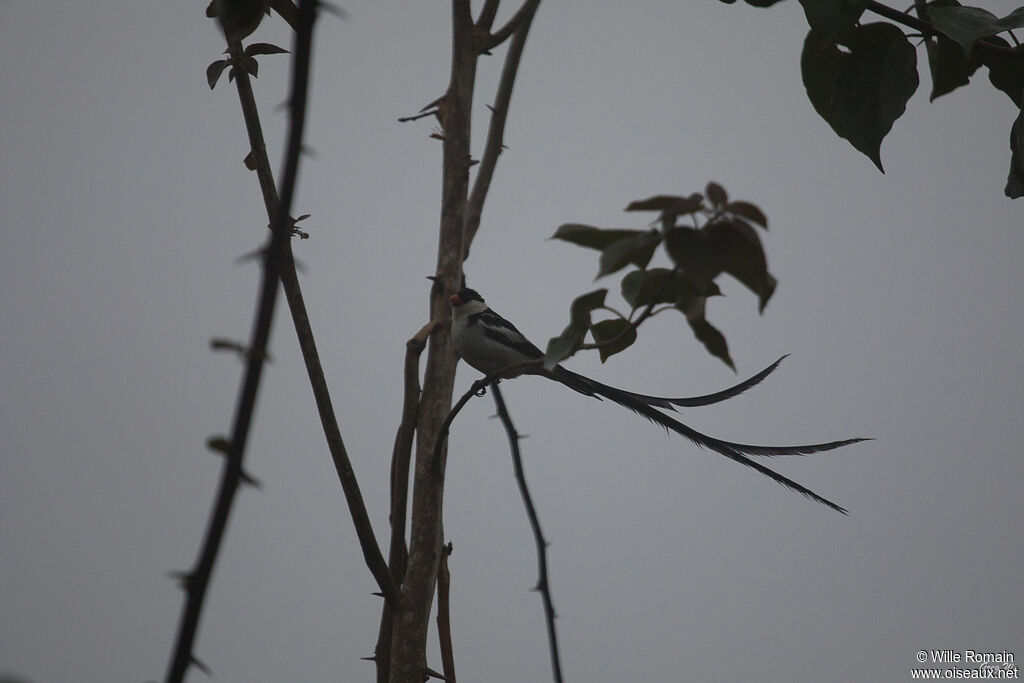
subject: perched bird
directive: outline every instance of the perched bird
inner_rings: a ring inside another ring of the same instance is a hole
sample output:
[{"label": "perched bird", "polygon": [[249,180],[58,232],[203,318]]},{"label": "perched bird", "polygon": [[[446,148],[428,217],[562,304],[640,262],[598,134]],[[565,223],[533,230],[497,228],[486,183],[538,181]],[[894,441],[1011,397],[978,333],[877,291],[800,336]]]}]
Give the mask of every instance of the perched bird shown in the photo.
[{"label": "perched bird", "polygon": [[532,343],[510,322],[489,308],[475,289],[463,288],[449,298],[453,310],[452,337],[460,357],[473,367],[486,375],[502,372],[506,379],[524,374],[539,375],[558,382],[586,396],[608,399],[635,412],[667,429],[686,437],[699,446],[706,447],[766,475],[781,484],[839,512],[847,514],[847,510],[746,456],[802,455],[830,450],[865,440],[857,438],[818,444],[794,446],[764,446],[734,443],[702,434],[658,409],[675,410],[675,406],[690,407],[709,405],[735,396],[758,383],[774,370],[785,356],[758,374],[728,389],[704,396],[675,398],[651,396],[627,391],[606,385],[557,365],[548,370],[541,362],[545,354]]}]

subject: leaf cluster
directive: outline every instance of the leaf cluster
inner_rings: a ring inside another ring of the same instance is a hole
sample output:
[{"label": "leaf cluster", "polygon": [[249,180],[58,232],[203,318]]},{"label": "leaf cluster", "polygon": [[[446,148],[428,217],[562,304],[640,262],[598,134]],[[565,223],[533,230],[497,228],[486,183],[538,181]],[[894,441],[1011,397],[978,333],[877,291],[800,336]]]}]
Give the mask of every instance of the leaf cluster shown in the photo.
[{"label": "leaf cluster", "polygon": [[[571,305],[569,324],[560,335],[549,340],[544,361],[549,368],[582,349],[596,348],[602,361],[630,347],[637,340],[637,328],[645,319],[667,310],[683,314],[693,333],[709,352],[735,370],[724,335],[705,319],[706,298],[722,294],[714,279],[728,273],[757,295],[762,313],[778,281],[768,272],[765,254],[755,226],[767,230],[768,219],[756,205],[742,200],[730,201],[725,188],[711,181],[703,192],[687,196],[659,195],[629,203],[625,211],[656,211],[658,216],[650,230],[606,229],[576,223],[562,224],[551,237],[600,251],[597,279],[630,268],[620,281],[620,294],[631,309],[624,315],[606,304],[607,287],[578,296]],[[662,245],[672,267],[648,267],[658,247]],[[594,311],[609,311],[614,317],[594,321]],[[594,343],[585,343],[588,332]]]},{"label": "leaf cluster", "polygon": [[234,80],[236,73],[236,69],[242,69],[254,78],[258,77],[258,63],[254,56],[260,55],[281,54],[289,53],[287,49],[268,43],[252,43],[246,47],[238,57],[216,60],[208,66],[206,71],[208,86],[213,89],[226,67],[231,66],[228,76],[230,81]]},{"label": "leaf cluster", "polygon": [[[801,58],[801,75],[810,101],[820,116],[841,136],[883,171],[879,147],[897,119],[903,115],[907,102],[919,85],[917,50],[911,38],[924,45],[932,82],[931,101],[969,83],[978,68],[986,67],[991,85],[1006,94],[1018,108],[1024,107],[1024,50],[1011,31],[1024,27],[1024,6],[1000,18],[985,9],[961,5],[957,0],[915,1],[912,15],[871,0],[799,0],[810,28],[804,42]],[[1024,114],[1019,113],[1011,129],[1011,165],[1005,192],[1010,198],[1024,197],[1024,153],[1020,131],[1024,124]],[[870,11],[892,22],[862,22],[865,11]],[[745,0],[751,6],[768,7],[782,0]],[[998,34],[1006,34],[1013,46],[1005,39]],[[901,26],[912,29],[908,35]]]}]

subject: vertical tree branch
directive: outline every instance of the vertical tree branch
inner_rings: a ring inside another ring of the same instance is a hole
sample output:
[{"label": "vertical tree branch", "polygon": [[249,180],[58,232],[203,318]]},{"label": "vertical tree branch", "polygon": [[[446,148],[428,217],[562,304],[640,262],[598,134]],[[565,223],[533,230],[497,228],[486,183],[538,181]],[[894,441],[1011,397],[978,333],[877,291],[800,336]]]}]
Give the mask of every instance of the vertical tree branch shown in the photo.
[{"label": "vertical tree branch", "polygon": [[[285,243],[285,255],[281,265],[280,277],[328,447],[345,496],[366,563],[390,606],[396,604],[398,597],[397,584],[390,579],[388,569],[376,540],[354,471],[341,434],[318,352],[295,267],[290,240]],[[265,145],[258,111],[248,74],[239,69],[235,79],[257,175],[268,216],[273,221],[279,203],[276,188]]]},{"label": "vertical tree branch", "polygon": [[[408,551],[405,537],[410,464],[421,390],[419,380],[419,358],[436,323],[432,321],[426,325],[407,341],[404,366],[402,419],[396,434],[392,457],[391,471],[390,510],[391,538],[389,550],[388,565],[391,576],[396,586],[400,585],[405,572]],[[378,683],[386,683],[389,679],[393,611],[386,604],[382,611],[378,639],[373,659],[376,665]]]},{"label": "vertical tree branch", "polygon": [[401,590],[401,608],[394,620],[391,659],[391,680],[396,683],[421,683],[426,666],[425,645],[441,549],[443,482],[444,465],[434,468],[432,455],[439,428],[451,404],[457,358],[450,337],[450,310],[445,296],[460,284],[464,240],[464,214],[467,195],[470,154],[471,106],[476,71],[477,53],[472,37],[473,24],[468,0],[454,0],[452,9],[453,41],[450,83],[445,96],[443,124],[444,141],[441,221],[435,277],[430,294],[430,319],[440,321],[430,340],[417,426],[415,471],[407,568]]},{"label": "vertical tree branch", "polygon": [[[398,599],[397,585],[390,578],[386,563],[377,543],[353,468],[342,437],[319,356],[295,267],[290,240],[284,244],[285,253],[281,266],[280,277],[329,450],[345,496],[366,563],[390,606],[396,604]],[[273,221],[279,204],[275,183],[267,154],[257,107],[248,74],[239,68],[235,78],[257,175],[268,216]]]},{"label": "vertical tree branch", "polygon": [[516,15],[508,24],[515,28],[506,54],[502,72],[491,113],[491,120],[484,149],[468,203],[465,233],[465,251],[467,255],[471,244],[479,227],[482,214],[483,205],[491,183],[498,158],[502,150],[505,125],[507,118],[513,89],[527,36],[540,0],[527,0]]},{"label": "vertical tree branch", "polygon": [[[453,43],[450,83],[439,108],[443,130],[442,206],[436,270],[430,294],[430,319],[438,321],[438,326],[431,335],[416,430],[416,454],[407,566],[401,589],[401,608],[393,621],[390,680],[395,683],[420,683],[426,667],[425,643],[442,549],[442,510],[446,447],[440,442],[444,421],[451,405],[457,359],[450,337],[450,310],[446,296],[462,284],[462,261],[478,228],[483,204],[501,146],[505,116],[525,37],[539,0],[527,0],[509,23],[518,45],[507,55],[495,109],[503,110],[492,119],[484,161],[474,190],[473,208],[468,207],[472,102],[478,58],[481,52],[480,27],[474,26],[468,0],[452,0]],[[486,2],[481,15],[482,22],[492,22],[497,2]]]}]

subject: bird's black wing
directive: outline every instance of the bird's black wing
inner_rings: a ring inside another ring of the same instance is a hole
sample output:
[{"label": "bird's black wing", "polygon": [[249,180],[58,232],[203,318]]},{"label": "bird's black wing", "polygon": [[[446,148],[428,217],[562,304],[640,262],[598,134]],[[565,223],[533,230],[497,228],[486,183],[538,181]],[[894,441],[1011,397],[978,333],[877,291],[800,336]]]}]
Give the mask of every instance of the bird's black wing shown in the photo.
[{"label": "bird's black wing", "polygon": [[479,327],[485,336],[524,355],[529,359],[537,359],[543,357],[543,352],[531,342],[510,322],[492,310],[488,309],[479,313],[472,314],[468,318],[468,325]]}]

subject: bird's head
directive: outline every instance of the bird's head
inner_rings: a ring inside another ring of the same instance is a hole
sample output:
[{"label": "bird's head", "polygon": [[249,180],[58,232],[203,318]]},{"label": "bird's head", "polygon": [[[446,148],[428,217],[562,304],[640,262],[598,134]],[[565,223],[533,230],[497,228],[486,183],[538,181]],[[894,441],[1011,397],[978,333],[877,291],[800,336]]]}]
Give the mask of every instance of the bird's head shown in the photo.
[{"label": "bird's head", "polygon": [[471,302],[478,302],[483,305],[484,301],[483,298],[475,290],[468,288],[463,288],[456,293],[450,296],[449,300],[454,309]]}]

